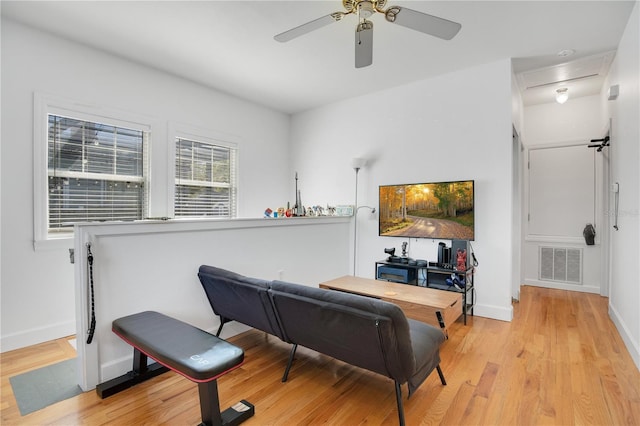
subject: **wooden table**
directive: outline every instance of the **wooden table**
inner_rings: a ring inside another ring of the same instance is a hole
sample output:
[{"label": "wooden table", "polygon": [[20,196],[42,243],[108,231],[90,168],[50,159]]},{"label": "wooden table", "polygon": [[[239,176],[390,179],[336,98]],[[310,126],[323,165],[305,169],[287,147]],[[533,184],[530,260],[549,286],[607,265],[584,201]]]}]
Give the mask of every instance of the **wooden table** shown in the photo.
[{"label": "wooden table", "polygon": [[390,302],[399,306],[407,317],[439,327],[447,334],[447,327],[458,319],[462,314],[463,305],[462,294],[416,286],[351,276],[345,276],[322,283],[318,287],[328,289],[337,290],[372,297]]}]

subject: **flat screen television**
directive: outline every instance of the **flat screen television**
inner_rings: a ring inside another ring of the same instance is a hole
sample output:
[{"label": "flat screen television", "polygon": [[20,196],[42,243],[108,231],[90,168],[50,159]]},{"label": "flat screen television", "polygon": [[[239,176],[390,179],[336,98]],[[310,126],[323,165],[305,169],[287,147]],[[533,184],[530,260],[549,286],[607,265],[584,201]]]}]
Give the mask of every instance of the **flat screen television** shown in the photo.
[{"label": "flat screen television", "polygon": [[417,238],[474,240],[474,180],[411,184],[387,185],[380,185],[379,190],[379,235],[409,238]]}]

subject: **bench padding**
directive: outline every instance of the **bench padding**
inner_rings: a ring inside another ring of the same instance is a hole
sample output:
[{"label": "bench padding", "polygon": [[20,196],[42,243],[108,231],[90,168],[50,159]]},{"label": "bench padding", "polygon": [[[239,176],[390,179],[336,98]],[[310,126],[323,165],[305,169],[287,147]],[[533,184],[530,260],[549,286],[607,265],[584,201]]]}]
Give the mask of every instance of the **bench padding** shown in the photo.
[{"label": "bench padding", "polygon": [[147,311],[116,319],[112,324],[113,332],[141,352],[154,359],[161,364],[195,382],[203,383],[214,380],[227,372],[240,366],[244,358],[243,350],[205,331],[178,320],[153,311]]}]

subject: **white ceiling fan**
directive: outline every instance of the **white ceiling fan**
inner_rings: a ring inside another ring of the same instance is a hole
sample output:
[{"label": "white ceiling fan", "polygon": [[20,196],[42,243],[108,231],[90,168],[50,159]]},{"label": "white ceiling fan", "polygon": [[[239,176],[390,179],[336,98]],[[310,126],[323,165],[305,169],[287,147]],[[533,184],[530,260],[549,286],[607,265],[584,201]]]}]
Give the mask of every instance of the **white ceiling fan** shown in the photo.
[{"label": "white ceiling fan", "polygon": [[286,42],[332,23],[339,21],[346,15],[358,13],[358,23],[355,34],[355,68],[367,67],[372,64],[373,44],[373,23],[366,19],[375,13],[380,13],[384,15],[387,21],[393,23],[430,35],[446,40],[452,39],[461,29],[461,24],[438,17],[400,6],[390,6],[384,11],[387,0],[342,0],[345,12],[335,12],[306,23],[274,36],[275,41]]}]

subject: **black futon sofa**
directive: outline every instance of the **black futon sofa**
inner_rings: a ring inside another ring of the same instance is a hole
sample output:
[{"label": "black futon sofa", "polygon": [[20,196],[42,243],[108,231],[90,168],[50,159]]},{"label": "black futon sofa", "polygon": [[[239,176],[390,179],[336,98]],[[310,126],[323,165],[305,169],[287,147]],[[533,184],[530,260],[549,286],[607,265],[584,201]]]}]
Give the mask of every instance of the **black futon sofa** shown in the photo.
[{"label": "black futon sofa", "polygon": [[440,367],[439,348],[446,338],[441,330],[425,323],[406,318],[403,312],[397,305],[376,299],[342,292],[310,287],[292,283],[252,278],[212,266],[202,265],[198,275],[214,313],[220,317],[219,335],[225,323],[236,321],[271,334],[293,345],[282,381],[286,381],[298,344],[350,364],[387,376],[395,381],[397,406],[400,424],[404,425],[401,385],[408,382],[409,397],[436,368],[443,385],[447,385]]}]

